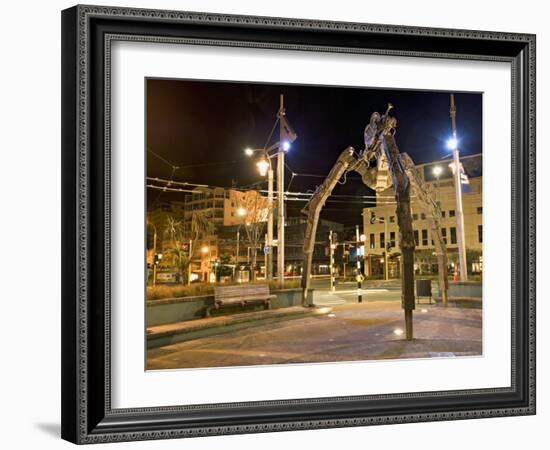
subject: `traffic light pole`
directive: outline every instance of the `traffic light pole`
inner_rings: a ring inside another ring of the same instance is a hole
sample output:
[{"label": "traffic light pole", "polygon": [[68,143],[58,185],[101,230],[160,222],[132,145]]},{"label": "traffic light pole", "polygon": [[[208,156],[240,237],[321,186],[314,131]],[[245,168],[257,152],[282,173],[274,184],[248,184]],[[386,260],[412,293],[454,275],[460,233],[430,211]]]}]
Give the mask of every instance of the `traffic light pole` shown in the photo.
[{"label": "traffic light pole", "polygon": [[385,274],[385,281],[389,280],[388,260],[389,244],[388,238],[387,223],[386,218],[384,218],[384,233],[385,247],[384,258],[385,266],[384,270]]},{"label": "traffic light pole", "polygon": [[361,264],[359,257],[359,251],[361,242],[360,239],[359,225],[356,225],[356,263],[357,279],[358,299],[358,303],[362,303],[362,292],[361,294],[362,287]]},{"label": "traffic light pole", "polygon": [[330,267],[330,289],[333,293],[335,290],[335,283],[334,262],[334,248],[335,246],[333,240],[333,232],[331,229],[329,232],[329,247],[330,263],[329,261]]}]

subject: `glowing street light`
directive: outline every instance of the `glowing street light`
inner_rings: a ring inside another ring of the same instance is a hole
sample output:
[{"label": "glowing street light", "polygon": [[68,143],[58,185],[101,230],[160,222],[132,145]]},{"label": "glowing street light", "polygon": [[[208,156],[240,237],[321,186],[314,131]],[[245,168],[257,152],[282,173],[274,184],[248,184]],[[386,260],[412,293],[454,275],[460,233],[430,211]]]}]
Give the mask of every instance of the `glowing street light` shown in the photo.
[{"label": "glowing street light", "polygon": [[281,146],[283,150],[284,151],[286,152],[290,150],[291,145],[289,141],[283,141]]},{"label": "glowing street light", "polygon": [[246,209],[243,207],[239,207],[237,210],[237,215],[241,217],[244,217],[246,214]]},{"label": "glowing street light", "polygon": [[248,156],[252,156],[254,152],[254,150],[250,148],[246,148],[244,151],[245,155]]},{"label": "glowing street light", "polygon": [[209,252],[209,248],[208,246],[204,246],[201,248],[201,252],[204,254],[208,253]]},{"label": "glowing street light", "polygon": [[458,141],[456,137],[454,136],[447,140],[447,148],[454,151],[455,150],[457,150],[458,146]]},{"label": "glowing street light", "polygon": [[259,172],[261,176],[266,176],[270,167],[270,163],[265,159],[261,159],[261,160],[257,162],[256,166],[258,167]]}]

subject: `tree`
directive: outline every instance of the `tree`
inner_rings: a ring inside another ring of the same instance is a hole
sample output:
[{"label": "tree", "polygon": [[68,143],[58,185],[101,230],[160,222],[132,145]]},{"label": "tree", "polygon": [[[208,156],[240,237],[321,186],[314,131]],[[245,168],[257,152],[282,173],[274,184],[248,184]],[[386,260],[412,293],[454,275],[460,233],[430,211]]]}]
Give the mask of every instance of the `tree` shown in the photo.
[{"label": "tree", "polygon": [[218,277],[224,277],[233,275],[233,271],[232,258],[230,254],[225,253],[220,256],[219,265],[219,267],[217,273]]},{"label": "tree", "polygon": [[268,213],[268,208],[267,199],[259,194],[257,191],[246,191],[242,196],[237,206],[245,211],[244,218],[246,237],[246,241],[251,251],[252,280],[256,280],[257,251],[260,247],[263,240]]},{"label": "tree", "polygon": [[191,262],[195,255],[200,239],[212,234],[216,231],[213,223],[209,221],[203,213],[199,212],[195,212],[192,217],[190,235],[186,234],[182,221],[174,219],[171,215],[167,219],[165,232],[169,240],[169,246],[167,254],[173,265],[179,273],[182,284],[190,284],[189,269]]}]

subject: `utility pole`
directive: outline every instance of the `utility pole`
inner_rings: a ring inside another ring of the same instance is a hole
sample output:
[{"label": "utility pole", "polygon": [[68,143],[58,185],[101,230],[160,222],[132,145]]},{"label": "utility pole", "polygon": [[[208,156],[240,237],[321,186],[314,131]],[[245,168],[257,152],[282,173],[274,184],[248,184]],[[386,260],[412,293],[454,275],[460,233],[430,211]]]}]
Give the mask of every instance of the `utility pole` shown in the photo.
[{"label": "utility pole", "polygon": [[454,94],[450,94],[450,113],[452,128],[452,144],[454,172],[454,182],[456,194],[456,212],[457,234],[459,257],[459,262],[460,278],[462,282],[468,281],[464,228],[464,219],[462,203],[461,175],[458,145],[456,134],[456,108],[454,100]]},{"label": "utility pole", "polygon": [[193,241],[191,238],[189,241],[188,253],[189,255],[189,261],[187,273],[187,285],[189,286],[191,285],[191,281],[192,267],[191,258],[193,246]]},{"label": "utility pole", "polygon": [[239,252],[240,234],[240,225],[238,226],[236,237],[236,260],[235,264],[237,271],[239,267]]},{"label": "utility pole", "polygon": [[335,283],[334,262],[334,251],[335,245],[333,241],[333,232],[331,229],[329,232],[329,250],[330,260],[329,264],[330,270],[330,289],[333,293],[335,290]]},{"label": "utility pole", "polygon": [[384,254],[385,258],[384,259],[385,266],[384,270],[385,276],[385,281],[389,281],[388,258],[389,249],[391,248],[389,244],[388,238],[387,223],[387,218],[385,217],[383,222],[384,224],[384,232],[385,250]]},{"label": "utility pole", "polygon": [[280,130],[277,164],[278,217],[277,224],[277,263],[278,283],[280,288],[284,288],[284,268],[285,270],[284,251],[285,240],[284,231],[285,231],[284,196],[284,143],[286,138],[286,134],[284,128],[284,122],[282,119],[285,114],[284,107],[284,99],[283,94],[280,94],[279,120]]},{"label": "utility pole", "polygon": [[154,287],[156,285],[157,269],[157,262],[158,264],[157,257],[157,230],[155,224],[151,223],[150,223],[153,227],[154,231],[153,238],[153,281],[152,283]]},{"label": "utility pole", "polygon": [[347,264],[346,257],[346,246],[345,241],[342,245],[343,249],[343,279],[345,283],[346,277],[346,262]]},{"label": "utility pole", "polygon": [[273,186],[274,176],[269,155],[267,155],[267,159],[269,163],[268,176],[268,213],[267,236],[267,240],[266,244],[268,249],[266,261],[266,275],[269,280],[273,280]]},{"label": "utility pole", "polygon": [[356,225],[356,265],[357,279],[358,299],[358,303],[362,303],[362,296],[361,291],[362,287],[361,264],[359,257],[360,246],[361,244],[360,238],[359,225]]}]

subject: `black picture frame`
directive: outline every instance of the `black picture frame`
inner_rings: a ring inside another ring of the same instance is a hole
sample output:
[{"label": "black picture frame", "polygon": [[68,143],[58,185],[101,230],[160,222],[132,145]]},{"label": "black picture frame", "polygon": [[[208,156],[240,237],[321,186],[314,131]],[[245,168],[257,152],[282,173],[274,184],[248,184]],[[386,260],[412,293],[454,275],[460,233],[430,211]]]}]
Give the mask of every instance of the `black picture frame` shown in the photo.
[{"label": "black picture frame", "polygon": [[[226,15],[78,5],[62,12],[62,437],[76,444],[352,426],[535,414],[535,36],[530,34],[427,28],[264,17]],[[110,301],[110,248],[109,153],[110,45],[113,40],[140,40],[148,42],[190,42],[214,45],[374,54],[510,62],[512,69],[512,191],[512,340],[509,344],[512,355],[511,387],[502,388],[304,399],[224,404],[118,409],[111,408]]]}]

